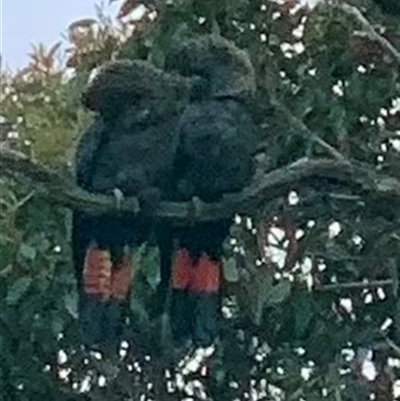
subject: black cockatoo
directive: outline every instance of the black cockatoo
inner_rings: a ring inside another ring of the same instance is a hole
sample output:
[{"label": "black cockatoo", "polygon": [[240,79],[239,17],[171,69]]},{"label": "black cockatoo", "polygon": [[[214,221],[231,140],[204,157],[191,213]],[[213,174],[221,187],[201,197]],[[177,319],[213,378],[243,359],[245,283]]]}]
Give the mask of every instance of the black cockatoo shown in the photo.
[{"label": "black cockatoo", "polygon": [[97,113],[95,120],[81,138],[76,152],[76,174],[77,184],[88,191],[95,193],[137,196],[143,212],[135,215],[113,213],[105,214],[96,214],[79,211],[74,212],[72,240],[76,275],[79,286],[80,300],[80,314],[85,343],[92,346],[96,344],[114,348],[120,337],[121,304],[126,300],[130,287],[132,273],[130,263],[129,246],[146,241],[151,230],[150,211],[172,188],[173,165],[178,144],[176,126],[183,108],[188,102],[198,80],[165,73],[146,62],[124,60],[108,63],[101,69],[84,94],[83,101],[86,106]]},{"label": "black cockatoo", "polygon": [[[224,38],[211,35],[184,41],[172,47],[166,58],[166,70],[187,77],[199,77],[204,81],[201,90],[185,109],[179,119],[177,129],[179,142],[174,165],[174,177],[175,183],[174,200],[187,201],[195,197],[205,202],[219,201],[223,194],[236,192],[241,190],[250,183],[253,173],[253,157],[258,141],[258,130],[252,116],[250,107],[255,91],[255,74],[248,55]],[[209,346],[218,334],[221,303],[222,265],[221,260],[223,243],[228,235],[231,224],[230,218],[204,223],[194,222],[191,226],[174,230],[173,234],[178,244],[173,256],[171,274],[163,272],[164,285],[170,284],[172,291],[172,308],[170,313],[173,335],[177,343],[192,343],[196,346]]]}]

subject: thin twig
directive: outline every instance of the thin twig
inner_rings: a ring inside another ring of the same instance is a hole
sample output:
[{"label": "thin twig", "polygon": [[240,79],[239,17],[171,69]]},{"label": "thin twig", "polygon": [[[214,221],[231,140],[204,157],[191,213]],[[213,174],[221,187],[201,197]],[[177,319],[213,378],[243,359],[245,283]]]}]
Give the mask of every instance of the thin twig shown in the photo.
[{"label": "thin twig", "polygon": [[0,271],[0,277],[3,277],[1,278],[8,276],[13,270],[13,266],[14,265],[10,264],[5,267],[5,268]]},{"label": "thin twig", "polygon": [[293,114],[292,114],[288,108],[278,101],[275,97],[271,96],[271,104],[286,117],[291,127],[297,130],[306,138],[311,140],[319,145],[324,149],[336,159],[342,161],[346,161],[345,156],[327,142],[321,138],[307,127],[302,120],[301,120]]},{"label": "thin twig", "polygon": [[379,280],[367,282],[355,282],[343,283],[323,285],[315,287],[315,290],[324,292],[331,291],[349,290],[356,289],[369,289],[385,287],[393,285],[393,279],[387,279],[385,280]]},{"label": "thin twig", "polygon": [[390,349],[394,351],[397,355],[399,358],[400,356],[400,347],[393,342],[393,341],[386,337],[385,336],[385,340]]},{"label": "thin twig", "polygon": [[345,156],[323,139],[318,136],[315,132],[311,131],[303,121],[291,112],[285,104],[280,101],[277,92],[277,81],[276,77],[278,76],[279,68],[274,59],[270,57],[268,65],[269,67],[266,72],[264,82],[261,84],[268,95],[269,104],[272,106],[283,115],[288,122],[290,127],[294,129],[307,140],[311,140],[320,146],[330,154],[334,158],[340,161],[346,161]]}]

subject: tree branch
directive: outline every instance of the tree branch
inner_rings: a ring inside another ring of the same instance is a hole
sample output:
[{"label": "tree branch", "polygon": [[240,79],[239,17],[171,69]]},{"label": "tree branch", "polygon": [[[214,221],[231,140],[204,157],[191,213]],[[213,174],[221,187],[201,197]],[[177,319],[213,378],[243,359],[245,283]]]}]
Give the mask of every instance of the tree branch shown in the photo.
[{"label": "tree branch", "polygon": [[350,290],[359,289],[371,289],[385,287],[393,285],[393,279],[387,279],[385,280],[379,280],[368,282],[351,282],[347,283],[329,284],[325,285],[315,286],[315,290],[323,292],[332,291]]},{"label": "tree branch", "polygon": [[[263,205],[270,200],[287,195],[289,191],[300,184],[305,187],[314,184],[318,184],[319,180],[332,180],[353,189],[357,193],[370,193],[392,199],[396,202],[400,202],[400,180],[379,174],[362,166],[357,166],[346,161],[323,159],[312,160],[305,158],[292,164],[264,174],[241,193],[235,194],[228,194],[218,203],[201,203],[200,209],[194,218],[199,221],[207,221],[231,217],[236,213],[252,215]],[[55,204],[69,208],[89,210],[93,212],[128,212],[135,213],[139,211],[137,198],[125,198],[118,209],[114,197],[90,193],[78,187],[70,180],[63,179],[56,173],[20,155],[5,149],[0,149],[1,164],[1,174],[15,177],[22,176],[30,180],[34,185],[36,194]],[[155,216],[181,222],[193,219],[193,203],[162,202],[155,212]]]},{"label": "tree branch", "polygon": [[347,160],[344,155],[323,139],[321,138],[315,133],[309,129],[303,121],[290,112],[290,110],[278,100],[275,96],[271,95],[270,100],[271,104],[286,117],[291,127],[301,133],[303,137],[314,142],[320,146],[321,148],[325,150],[336,159],[343,162]]},{"label": "tree branch", "polygon": [[396,63],[400,65],[400,52],[391,44],[389,40],[377,33],[371,24],[356,7],[350,5],[345,3],[337,3],[336,6],[345,13],[355,18],[364,29],[370,38],[370,39],[379,43],[386,51],[392,58]]},{"label": "tree branch", "polygon": [[393,342],[393,341],[386,337],[385,339],[388,346],[388,347],[396,353],[397,357],[400,357],[400,347]]}]

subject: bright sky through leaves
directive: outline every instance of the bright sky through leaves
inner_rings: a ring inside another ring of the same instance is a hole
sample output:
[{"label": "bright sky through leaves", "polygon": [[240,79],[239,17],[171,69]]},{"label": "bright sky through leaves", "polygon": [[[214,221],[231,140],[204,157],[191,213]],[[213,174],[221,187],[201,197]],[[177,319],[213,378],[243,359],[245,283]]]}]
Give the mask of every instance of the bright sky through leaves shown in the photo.
[{"label": "bright sky through leaves", "polygon": [[[36,45],[42,43],[46,46],[51,46],[61,39],[67,28],[70,23],[76,20],[88,17],[96,17],[96,11],[95,4],[102,6],[108,15],[111,10],[113,5],[109,5],[107,0],[102,3],[100,0],[70,0],[66,1],[48,0],[38,0],[34,1],[24,0],[1,0],[1,54],[6,65],[13,69],[19,69],[24,67],[28,61],[28,53],[32,51],[31,44]],[[113,8],[118,7],[115,4]]]}]

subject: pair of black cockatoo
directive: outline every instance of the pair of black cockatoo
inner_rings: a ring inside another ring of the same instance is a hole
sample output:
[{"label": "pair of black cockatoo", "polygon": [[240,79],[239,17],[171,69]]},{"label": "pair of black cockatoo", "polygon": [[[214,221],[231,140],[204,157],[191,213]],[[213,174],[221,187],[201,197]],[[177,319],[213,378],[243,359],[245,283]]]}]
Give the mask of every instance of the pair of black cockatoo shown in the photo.
[{"label": "pair of black cockatoo", "polygon": [[[128,296],[132,276],[129,251],[130,247],[148,241],[153,227],[152,211],[160,200],[189,201],[195,197],[205,202],[218,201],[223,194],[240,191],[250,182],[253,172],[252,156],[258,140],[258,132],[250,105],[255,93],[255,74],[248,55],[230,42],[220,37],[206,36],[173,45],[166,56],[164,70],[158,69],[147,62],[126,60],[110,62],[102,68],[86,90],[83,99],[85,106],[96,112],[95,120],[82,137],[78,146],[76,158],[77,184],[92,193],[121,194],[138,198],[142,210],[137,215],[93,214],[82,211],[75,212],[73,219],[73,244],[75,268],[80,292],[80,314],[85,341],[88,345],[114,343],[120,336],[121,305]],[[174,338],[179,344],[190,342],[200,346],[208,346],[218,334],[220,304],[222,243],[229,234],[230,220],[220,220],[206,223],[193,222],[189,227],[174,228],[169,224],[163,224],[156,235],[161,257],[161,287],[171,292],[170,318]]]}]

